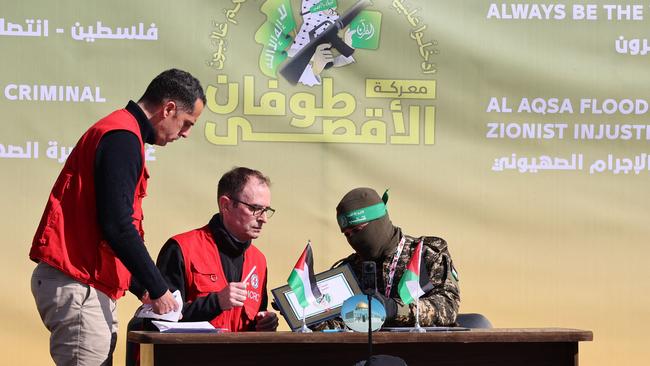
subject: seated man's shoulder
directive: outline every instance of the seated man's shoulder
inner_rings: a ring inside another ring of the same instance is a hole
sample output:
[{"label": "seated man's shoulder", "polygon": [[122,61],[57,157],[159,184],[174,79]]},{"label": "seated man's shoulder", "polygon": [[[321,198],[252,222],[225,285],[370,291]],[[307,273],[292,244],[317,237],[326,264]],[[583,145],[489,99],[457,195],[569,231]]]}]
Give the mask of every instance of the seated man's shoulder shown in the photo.
[{"label": "seated man's shoulder", "polygon": [[335,262],[331,267],[331,269],[337,268],[347,264],[354,266],[354,264],[361,261],[360,257],[357,253],[353,253],[348,256],[349,257],[342,258]]},{"label": "seated man's shoulder", "polygon": [[197,228],[180,233],[177,234],[171,237],[170,239],[175,241],[180,244],[184,244],[185,242],[194,243],[195,241],[194,239],[198,237],[203,237],[208,235],[206,230],[206,226],[201,228]]},{"label": "seated man's shoulder", "polygon": [[414,244],[417,244],[422,239],[425,247],[430,249],[437,253],[442,252],[447,250],[448,245],[445,239],[439,237],[433,236],[422,236],[418,238],[414,238]]},{"label": "seated man's shoulder", "polygon": [[265,262],[266,262],[266,257],[264,253],[254,244],[252,244],[245,250],[248,252],[256,255],[260,258]]}]

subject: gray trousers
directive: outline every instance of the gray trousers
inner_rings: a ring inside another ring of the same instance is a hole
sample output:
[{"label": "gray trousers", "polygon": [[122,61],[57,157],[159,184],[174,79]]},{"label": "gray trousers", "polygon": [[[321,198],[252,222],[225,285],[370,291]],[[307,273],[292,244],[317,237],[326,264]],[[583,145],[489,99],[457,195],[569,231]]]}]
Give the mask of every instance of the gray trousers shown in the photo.
[{"label": "gray trousers", "polygon": [[57,366],[78,366],[103,365],[112,365],[112,356],[117,338],[117,315],[116,302],[101,291],[73,279],[45,263],[41,262],[36,266],[31,279],[31,290],[34,297],[39,314],[46,328],[51,332],[50,341],[50,353]]}]

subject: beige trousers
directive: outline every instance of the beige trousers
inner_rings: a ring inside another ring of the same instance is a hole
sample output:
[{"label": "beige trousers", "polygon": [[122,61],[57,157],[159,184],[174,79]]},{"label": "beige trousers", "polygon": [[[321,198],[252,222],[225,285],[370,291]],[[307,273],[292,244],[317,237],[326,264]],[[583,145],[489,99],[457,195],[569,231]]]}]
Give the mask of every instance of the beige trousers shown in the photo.
[{"label": "beige trousers", "polygon": [[102,292],[69,277],[53,267],[41,262],[36,267],[32,275],[31,288],[39,314],[46,328],[51,332],[50,341],[50,353],[57,366],[78,366],[103,365],[112,365],[112,354],[114,350],[117,338],[117,315],[116,302]]}]

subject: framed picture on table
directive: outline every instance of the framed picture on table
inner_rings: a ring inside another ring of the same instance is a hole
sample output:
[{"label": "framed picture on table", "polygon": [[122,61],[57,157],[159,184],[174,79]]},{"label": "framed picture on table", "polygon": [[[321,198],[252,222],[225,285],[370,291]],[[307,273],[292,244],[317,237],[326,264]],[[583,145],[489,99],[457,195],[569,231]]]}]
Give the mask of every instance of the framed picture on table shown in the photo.
[{"label": "framed picture on table", "polygon": [[294,293],[288,285],[277,288],[271,290],[275,301],[290,328],[294,331],[302,327],[303,315],[307,326],[321,322],[335,317],[340,315],[342,305],[344,301],[353,296],[361,293],[359,282],[348,264],[320,273],[315,275],[317,285],[322,295],[315,304],[311,304],[307,307],[303,309]]}]

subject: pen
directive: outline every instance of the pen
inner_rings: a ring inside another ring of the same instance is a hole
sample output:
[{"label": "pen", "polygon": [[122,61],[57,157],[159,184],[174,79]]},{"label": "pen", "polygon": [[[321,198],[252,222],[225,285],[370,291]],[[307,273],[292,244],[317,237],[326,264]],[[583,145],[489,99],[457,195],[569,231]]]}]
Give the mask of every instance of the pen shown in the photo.
[{"label": "pen", "polygon": [[248,274],[242,282],[245,283],[247,283],[250,278],[256,269],[256,265],[254,265],[250,272]]}]

